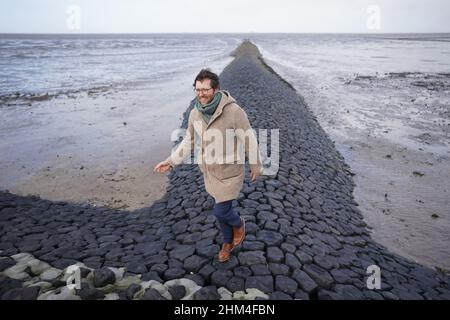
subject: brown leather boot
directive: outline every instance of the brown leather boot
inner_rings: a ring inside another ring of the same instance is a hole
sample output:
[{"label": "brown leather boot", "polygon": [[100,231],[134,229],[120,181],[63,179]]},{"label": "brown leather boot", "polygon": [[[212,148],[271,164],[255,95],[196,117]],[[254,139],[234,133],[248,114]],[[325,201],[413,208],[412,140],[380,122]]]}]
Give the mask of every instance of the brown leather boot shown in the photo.
[{"label": "brown leather boot", "polygon": [[233,244],[231,243],[225,243],[222,245],[222,249],[219,252],[218,257],[218,261],[221,262],[225,262],[229,260],[230,258],[231,251],[233,248]]},{"label": "brown leather boot", "polygon": [[233,226],[233,248],[237,247],[237,246],[241,245],[245,237],[245,222],[244,218],[241,217],[241,227],[239,228],[234,228]]}]

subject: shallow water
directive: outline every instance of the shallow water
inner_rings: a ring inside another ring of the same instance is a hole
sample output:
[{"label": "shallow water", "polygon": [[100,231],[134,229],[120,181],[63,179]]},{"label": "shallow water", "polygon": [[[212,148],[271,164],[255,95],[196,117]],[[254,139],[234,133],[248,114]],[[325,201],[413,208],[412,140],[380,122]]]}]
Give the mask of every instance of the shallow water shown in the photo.
[{"label": "shallow water", "polygon": [[0,35],[0,96],[18,93],[27,94],[51,93],[78,90],[86,90],[99,87],[132,87],[139,85],[170,81],[187,72],[192,67],[214,66],[218,60],[226,58],[238,42],[238,38],[231,36],[223,38],[201,35],[89,35]]}]

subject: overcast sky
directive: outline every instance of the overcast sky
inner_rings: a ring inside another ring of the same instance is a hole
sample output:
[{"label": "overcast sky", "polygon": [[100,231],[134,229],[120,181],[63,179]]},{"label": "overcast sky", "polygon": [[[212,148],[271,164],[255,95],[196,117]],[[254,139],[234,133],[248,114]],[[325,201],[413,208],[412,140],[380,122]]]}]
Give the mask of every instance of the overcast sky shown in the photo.
[{"label": "overcast sky", "polygon": [[206,0],[0,0],[0,33],[167,33],[190,32],[297,32],[301,33],[328,32],[370,33],[379,32],[391,33],[400,32],[450,32],[450,0],[276,0],[226,0],[222,1]]}]

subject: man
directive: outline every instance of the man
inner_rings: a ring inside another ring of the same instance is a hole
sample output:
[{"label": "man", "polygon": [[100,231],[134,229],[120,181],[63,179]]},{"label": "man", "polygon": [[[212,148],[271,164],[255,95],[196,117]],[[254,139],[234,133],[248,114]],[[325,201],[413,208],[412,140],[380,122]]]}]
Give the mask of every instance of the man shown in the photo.
[{"label": "man", "polygon": [[[187,134],[174,152],[165,160],[155,166],[154,171],[162,173],[166,172],[182,162],[185,157],[191,154],[195,144],[195,137],[198,137],[200,146],[199,148],[198,165],[204,176],[205,189],[215,200],[213,211],[219,223],[223,236],[224,242],[218,255],[218,261],[223,262],[229,260],[231,251],[243,242],[245,235],[245,220],[232,208],[232,203],[238,196],[244,180],[244,161],[247,154],[251,171],[251,178],[253,182],[260,175],[261,163],[257,141],[244,110],[240,107],[227,91],[220,90],[219,77],[208,69],[202,69],[193,83],[196,95],[195,104],[189,115]],[[244,149],[246,155],[242,155]]]}]

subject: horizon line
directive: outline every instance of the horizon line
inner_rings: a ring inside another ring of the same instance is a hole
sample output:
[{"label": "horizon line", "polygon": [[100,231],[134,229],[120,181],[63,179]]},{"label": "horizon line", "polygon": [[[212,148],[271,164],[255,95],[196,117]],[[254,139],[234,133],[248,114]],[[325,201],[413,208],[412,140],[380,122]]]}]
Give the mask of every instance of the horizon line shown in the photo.
[{"label": "horizon line", "polygon": [[0,35],[141,35],[164,34],[338,34],[373,35],[405,34],[450,34],[450,31],[435,31],[433,32],[100,32],[68,33],[56,32],[52,33],[42,32],[0,32]]}]

